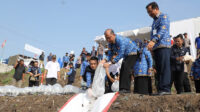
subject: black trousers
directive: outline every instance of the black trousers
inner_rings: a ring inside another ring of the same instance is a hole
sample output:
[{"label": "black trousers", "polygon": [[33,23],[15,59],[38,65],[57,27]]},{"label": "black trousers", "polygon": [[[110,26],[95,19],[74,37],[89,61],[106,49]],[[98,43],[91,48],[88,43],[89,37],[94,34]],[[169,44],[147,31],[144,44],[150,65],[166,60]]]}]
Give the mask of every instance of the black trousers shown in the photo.
[{"label": "black trousers", "polygon": [[63,67],[65,68],[68,64],[69,63],[65,62],[64,63]]},{"label": "black trousers", "polygon": [[53,85],[57,83],[57,79],[55,78],[46,78],[46,85]]},{"label": "black trousers", "polygon": [[156,73],[158,80],[158,92],[171,92],[170,84],[171,80],[170,59],[170,55],[171,49],[169,48],[159,48],[155,50],[154,53],[155,64],[157,72],[157,75]]},{"label": "black trousers", "polygon": [[39,86],[39,81],[33,81],[29,80],[29,87],[38,86]]},{"label": "black trousers", "polygon": [[145,76],[137,76],[139,77],[135,77],[134,80],[134,93],[141,94],[143,94],[147,95],[152,94],[152,84],[151,77]]},{"label": "black trousers", "polygon": [[131,80],[132,70],[138,57],[137,55],[131,55],[129,56],[128,56],[123,60],[120,72],[119,88],[119,90],[123,90],[124,89],[130,91]]},{"label": "black trousers", "polygon": [[184,92],[191,92],[191,88],[188,76],[188,73],[184,72],[184,76],[183,83]]},{"label": "black trousers", "polygon": [[200,93],[200,80],[194,80],[195,83],[196,93]]},{"label": "black trousers", "polygon": [[178,94],[182,93],[183,91],[183,84],[184,76],[184,72],[180,71],[172,71],[171,84],[171,88],[173,83],[174,83],[177,93]]}]

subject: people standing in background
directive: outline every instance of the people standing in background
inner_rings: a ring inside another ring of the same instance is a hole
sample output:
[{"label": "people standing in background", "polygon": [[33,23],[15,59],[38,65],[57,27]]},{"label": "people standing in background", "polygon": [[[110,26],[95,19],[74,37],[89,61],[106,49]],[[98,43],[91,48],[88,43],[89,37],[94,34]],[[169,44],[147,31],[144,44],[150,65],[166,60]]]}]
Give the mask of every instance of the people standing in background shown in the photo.
[{"label": "people standing in background", "polygon": [[82,49],[81,56],[82,57],[81,62],[82,62],[86,60],[86,56],[87,52],[85,47]]},{"label": "people standing in background", "polygon": [[69,57],[67,52],[64,57],[63,55],[63,66],[64,68],[68,65],[69,61]]},{"label": "people standing in background", "polygon": [[52,61],[50,61],[46,64],[45,69],[44,76],[44,80],[46,77],[46,85],[53,85],[57,83],[57,79],[60,80],[60,68],[59,64],[56,60],[56,55],[53,55],[52,57]]},{"label": "people standing in background", "polygon": [[97,49],[97,56],[99,61],[103,60],[104,48],[102,44],[100,42],[99,45]]},{"label": "people standing in background", "polygon": [[151,79],[153,67],[153,61],[151,53],[146,47],[142,48],[141,48],[139,52],[140,53],[139,57],[136,62],[135,66],[132,68],[134,68],[133,72],[134,70],[134,93],[139,94],[152,94],[152,83]]},{"label": "people standing in background", "polygon": [[74,63],[74,60],[75,56],[73,52],[71,52],[69,58],[69,63]]},{"label": "people standing in background", "polygon": [[70,70],[69,68],[69,70],[67,69],[66,68],[67,72],[66,70],[68,77],[68,81],[67,85],[72,85],[74,82],[76,73],[75,69],[73,65],[73,63],[69,63]]},{"label": "people standing in background", "polygon": [[51,52],[47,58],[47,62],[52,61],[52,54]]},{"label": "people standing in background", "polygon": [[86,84],[84,80],[83,81],[83,76],[85,72],[86,68],[89,64],[89,61],[91,57],[91,54],[89,53],[87,53],[86,58],[86,60],[82,62],[81,66],[81,70],[80,75],[81,85],[82,89],[86,89]]},{"label": "people standing in background", "polygon": [[81,61],[81,55],[77,58],[75,66],[76,69],[80,68],[82,62]]},{"label": "people standing in background", "polygon": [[39,66],[40,68],[42,64],[43,69],[44,67],[44,60],[45,56],[43,51],[42,53],[39,57],[40,62],[38,63],[40,63]]},{"label": "people standing in background", "polygon": [[95,50],[95,46],[92,47],[91,56],[93,57],[97,57],[97,51]]},{"label": "people standing in background", "polygon": [[28,74],[30,75],[29,80],[29,87],[38,86],[39,86],[39,77],[42,73],[41,74],[41,70],[38,66],[38,62],[36,60],[34,63],[34,66],[30,68],[29,67]]},{"label": "people standing in background", "polygon": [[200,32],[199,35],[195,40],[195,46],[197,50],[197,58],[199,58],[200,54]]},{"label": "people standing in background", "polygon": [[200,57],[198,57],[193,64],[191,70],[191,75],[190,73],[191,80],[193,80],[195,84],[196,92],[196,93],[200,93]]},{"label": "people standing in background", "polygon": [[142,47],[146,47],[148,45],[148,41],[146,37],[143,42]]},{"label": "people standing in background", "polygon": [[191,55],[190,48],[191,42],[189,38],[188,39],[188,35],[189,34],[185,33],[183,34],[185,38],[184,39],[184,45],[185,47],[188,51],[189,55]]},{"label": "people standing in background", "polygon": [[173,47],[172,45],[171,52],[171,68],[172,72],[171,79],[171,88],[173,83],[174,83],[177,93],[177,94],[181,94],[183,92],[183,88],[184,74],[184,57],[182,56],[185,56],[187,52],[187,49],[183,46],[183,42],[184,42],[182,34],[180,34],[176,37],[175,38],[175,43],[176,43]]},{"label": "people standing in background", "polygon": [[153,51],[154,55],[155,64],[158,78],[158,86],[159,86],[158,90],[158,94],[161,95],[167,95],[171,94],[171,85],[170,87],[171,77],[170,63],[171,39],[169,34],[170,25],[170,21],[168,15],[165,14],[160,11],[159,8],[158,4],[155,2],[150,2],[146,7],[147,13],[148,13],[150,17],[152,17],[154,21],[153,21],[151,33],[151,41],[147,44],[148,49]]},{"label": "people standing in background", "polygon": [[22,83],[24,82],[24,78],[26,70],[25,69],[24,60],[20,59],[19,63],[18,61],[17,61],[14,67],[15,71],[12,82],[13,85],[18,87],[22,87]]}]

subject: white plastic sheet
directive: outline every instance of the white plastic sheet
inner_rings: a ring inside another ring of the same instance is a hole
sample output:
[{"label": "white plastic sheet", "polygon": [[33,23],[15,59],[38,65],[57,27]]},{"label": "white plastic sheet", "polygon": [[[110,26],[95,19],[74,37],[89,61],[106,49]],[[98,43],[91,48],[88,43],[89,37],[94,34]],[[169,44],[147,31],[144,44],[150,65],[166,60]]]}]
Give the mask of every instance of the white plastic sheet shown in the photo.
[{"label": "white plastic sheet", "polygon": [[105,78],[106,74],[105,69],[103,66],[103,64],[99,64],[95,72],[95,75],[93,80],[92,89],[93,95],[94,97],[98,97],[102,96],[105,92]]},{"label": "white plastic sheet", "polygon": [[98,99],[93,99],[91,100],[86,93],[82,93],[78,94],[65,105],[62,108],[59,112],[103,112],[106,107],[111,103],[112,103],[111,101],[116,94],[117,93],[111,93],[105,94],[100,97],[96,98]]},{"label": "white plastic sheet", "polygon": [[78,93],[83,92],[82,90],[77,87],[69,85],[67,85],[64,87],[60,86],[62,85],[56,84],[52,86],[50,85],[41,85],[38,87],[32,87],[18,88],[14,86],[6,85],[8,86],[0,86],[0,96],[16,96],[20,95],[35,94],[52,95],[66,94],[69,93]]}]

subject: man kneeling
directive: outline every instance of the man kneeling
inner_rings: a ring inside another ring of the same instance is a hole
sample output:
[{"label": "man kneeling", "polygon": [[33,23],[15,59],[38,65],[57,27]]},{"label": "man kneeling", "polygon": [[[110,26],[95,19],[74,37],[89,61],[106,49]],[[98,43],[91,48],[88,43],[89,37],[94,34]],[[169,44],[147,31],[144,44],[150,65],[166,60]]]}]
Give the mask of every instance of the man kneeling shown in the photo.
[{"label": "man kneeling", "polygon": [[96,57],[91,57],[89,61],[89,66],[86,67],[85,72],[83,76],[83,80],[87,83],[87,88],[91,88],[91,87],[93,80],[96,68],[97,68],[98,64],[98,58]]}]

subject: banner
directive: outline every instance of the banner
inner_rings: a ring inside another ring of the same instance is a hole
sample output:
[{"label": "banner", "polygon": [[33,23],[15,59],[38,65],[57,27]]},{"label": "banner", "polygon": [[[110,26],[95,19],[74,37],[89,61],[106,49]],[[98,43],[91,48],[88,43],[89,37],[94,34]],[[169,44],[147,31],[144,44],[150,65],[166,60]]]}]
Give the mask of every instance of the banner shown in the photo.
[{"label": "banner", "polygon": [[4,48],[5,44],[6,44],[6,40],[2,43],[1,47]]},{"label": "banner", "polygon": [[35,54],[40,55],[43,53],[41,52],[45,52],[43,50],[39,49],[28,44],[25,44],[25,48],[23,48],[27,51],[31,52]]}]

